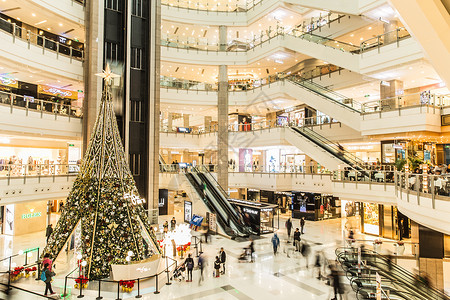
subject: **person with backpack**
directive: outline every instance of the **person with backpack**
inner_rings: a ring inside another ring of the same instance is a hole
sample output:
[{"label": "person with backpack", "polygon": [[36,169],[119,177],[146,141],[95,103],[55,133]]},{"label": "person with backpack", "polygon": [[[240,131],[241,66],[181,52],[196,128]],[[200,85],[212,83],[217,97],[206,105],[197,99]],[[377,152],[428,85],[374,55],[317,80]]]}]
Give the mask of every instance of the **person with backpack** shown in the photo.
[{"label": "person with backpack", "polygon": [[42,262],[41,269],[44,269],[45,264],[49,265],[48,266],[48,268],[51,272],[52,271],[52,267],[53,263],[51,259],[50,260],[50,256],[48,253],[44,255],[44,258]]},{"label": "person with backpack", "polygon": [[277,254],[277,250],[279,246],[280,242],[279,237],[278,239],[277,233],[274,233],[273,237],[272,238],[272,242],[274,254],[275,255]]},{"label": "person with backpack", "polygon": [[52,290],[51,282],[54,275],[55,277],[55,273],[49,270],[49,265],[47,262],[44,266],[44,269],[42,273],[41,274],[41,280],[45,282],[46,286],[44,295],[47,295],[49,291],[51,296],[52,295],[56,293]]},{"label": "person with backpack", "polygon": [[226,258],[226,254],[223,247],[221,247],[219,254],[219,256],[222,266],[223,269],[222,274],[225,274],[225,268]]},{"label": "person with backpack", "polygon": [[292,222],[290,218],[286,221],[285,227],[286,226],[288,237],[288,243],[291,242],[289,241],[292,228]]},{"label": "person with backpack", "polygon": [[188,254],[188,256],[185,261],[184,263],[186,267],[187,273],[187,282],[192,282],[192,273],[194,266],[194,261],[190,254]]},{"label": "person with backpack", "polygon": [[221,262],[219,256],[216,256],[216,259],[214,263],[214,276],[217,277],[215,278],[220,277],[220,270]]}]

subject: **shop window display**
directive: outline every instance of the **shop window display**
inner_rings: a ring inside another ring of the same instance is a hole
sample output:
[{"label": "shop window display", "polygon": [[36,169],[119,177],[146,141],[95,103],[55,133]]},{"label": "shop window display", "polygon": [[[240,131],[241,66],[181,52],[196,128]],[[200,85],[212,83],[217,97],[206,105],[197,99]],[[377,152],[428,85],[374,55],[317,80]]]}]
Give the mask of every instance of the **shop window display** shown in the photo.
[{"label": "shop window display", "polygon": [[364,226],[363,228],[365,233],[376,235],[380,235],[380,231],[379,210],[379,205],[377,204],[368,203],[364,203],[364,215],[363,222]]}]

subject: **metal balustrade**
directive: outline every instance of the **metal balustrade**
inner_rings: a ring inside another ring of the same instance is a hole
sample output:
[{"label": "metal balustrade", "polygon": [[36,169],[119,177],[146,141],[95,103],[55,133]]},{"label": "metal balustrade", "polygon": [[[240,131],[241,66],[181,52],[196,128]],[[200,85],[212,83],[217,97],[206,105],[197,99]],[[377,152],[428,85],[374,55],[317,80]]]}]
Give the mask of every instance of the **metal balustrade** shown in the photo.
[{"label": "metal balustrade", "polygon": [[56,118],[56,116],[65,116],[77,118],[82,118],[82,107],[76,105],[59,103],[53,101],[49,101],[35,98],[2,91],[0,91],[0,105],[5,106],[9,106],[11,114],[15,109],[24,109],[28,114],[28,111],[36,111],[42,114],[54,114]]},{"label": "metal balustrade", "polygon": [[[27,42],[29,49],[31,44],[41,47],[43,52],[48,51],[54,52],[58,55],[62,55],[70,58],[71,62],[72,59],[79,60],[84,60],[84,49],[77,48],[73,47],[69,44],[63,43],[32,32],[27,28],[35,28],[29,24],[27,27],[22,27],[16,24],[17,23],[12,23],[0,17],[0,30],[10,34],[14,43],[16,39],[20,39]],[[38,32],[42,30],[36,28]]]},{"label": "metal balustrade", "polygon": [[39,164],[24,164],[12,163],[10,164],[0,164],[0,178],[30,177],[52,176],[65,175],[73,175],[78,173],[80,169],[80,164],[53,164],[49,163]]}]

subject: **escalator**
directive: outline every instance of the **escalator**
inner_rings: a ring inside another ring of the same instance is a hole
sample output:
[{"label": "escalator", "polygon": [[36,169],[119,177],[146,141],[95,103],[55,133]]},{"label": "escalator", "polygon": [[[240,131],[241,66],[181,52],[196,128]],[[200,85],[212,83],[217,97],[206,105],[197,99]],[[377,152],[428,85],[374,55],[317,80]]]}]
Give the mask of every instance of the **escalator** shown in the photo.
[{"label": "escalator", "polygon": [[287,140],[292,144],[309,155],[315,160],[329,169],[337,170],[339,165],[345,165],[354,170],[359,171],[364,177],[365,173],[365,164],[363,161],[347,151],[341,146],[329,140],[311,129],[307,127],[290,127],[290,133],[286,135]]},{"label": "escalator", "polygon": [[361,103],[322,86],[309,80],[306,80],[301,77],[292,75],[285,78],[285,82],[286,92],[291,96],[300,100],[306,104],[338,120],[348,126],[359,131],[361,130],[361,115],[362,107]]},{"label": "escalator", "polygon": [[357,266],[358,262],[358,252],[356,248],[337,248],[336,253],[338,259],[351,282],[351,286],[356,293],[358,299],[373,299],[373,296],[376,291],[376,284],[374,284],[375,274],[379,274],[382,279],[382,288],[389,295],[389,299],[415,299],[426,300],[430,299],[443,300],[449,300],[449,297],[439,290],[429,286],[412,274],[393,262],[389,262],[388,258],[370,250],[362,250],[361,257],[362,265],[360,270]]},{"label": "escalator", "polygon": [[203,201],[209,210],[216,215],[219,224],[227,235],[234,237],[234,236],[247,237],[253,234],[258,234],[252,230],[251,227],[244,224],[243,219],[236,209],[228,200],[228,195],[220,186],[206,168],[200,168],[194,167],[191,172],[185,173],[186,177],[191,185],[193,186],[197,194]]}]

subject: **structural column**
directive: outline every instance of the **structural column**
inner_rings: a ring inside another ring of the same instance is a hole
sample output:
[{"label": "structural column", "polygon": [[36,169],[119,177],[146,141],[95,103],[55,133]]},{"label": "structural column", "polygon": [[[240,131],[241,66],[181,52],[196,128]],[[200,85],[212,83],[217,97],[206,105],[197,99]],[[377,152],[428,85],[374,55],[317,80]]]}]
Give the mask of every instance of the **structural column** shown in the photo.
[{"label": "structural column", "polygon": [[159,140],[160,130],[159,126],[160,106],[160,61],[161,51],[160,47],[161,21],[161,0],[149,1],[150,13],[150,22],[149,39],[150,43],[149,56],[149,93],[148,106],[149,110],[148,119],[148,168],[147,197],[150,223],[154,224],[158,222],[159,187]]},{"label": "structural column", "polygon": [[219,68],[218,98],[218,138],[217,142],[218,152],[218,167],[217,174],[219,183],[226,192],[228,189],[228,85],[227,66],[221,65]]},{"label": "structural column", "polygon": [[227,26],[222,25],[220,26],[219,27],[219,50],[222,51],[226,51],[227,45]]},{"label": "structural column", "polygon": [[183,114],[183,127],[184,127],[188,128],[189,126],[189,119],[190,115],[188,114]]},{"label": "structural column", "polygon": [[384,23],[383,26],[383,30],[385,34],[384,39],[384,45],[389,44],[397,41],[397,33],[395,30],[397,29],[398,25],[398,21],[394,20],[392,20],[388,22],[390,23]]},{"label": "structural column", "polygon": [[380,86],[380,99],[385,99],[381,105],[380,110],[383,109],[393,109],[398,107],[402,103],[398,103],[397,96],[403,95],[404,93],[403,85],[403,81],[397,80],[392,80],[388,81],[381,81]]},{"label": "structural column", "polygon": [[212,117],[210,116],[205,116],[204,118],[204,122],[205,130],[206,132],[210,132],[211,131],[211,127]]},{"label": "structural column", "polygon": [[102,85],[102,79],[94,74],[101,72],[104,68],[103,63],[103,54],[104,8],[104,0],[93,0],[86,2],[85,10],[86,36],[85,59],[83,64],[84,68],[84,88],[85,96],[83,104],[83,154],[85,153],[97,115],[99,106],[101,101]]}]

